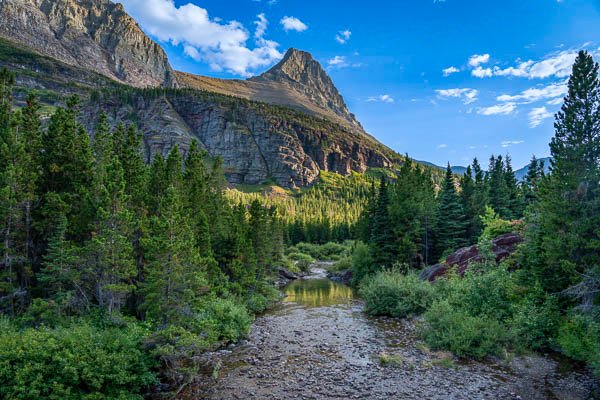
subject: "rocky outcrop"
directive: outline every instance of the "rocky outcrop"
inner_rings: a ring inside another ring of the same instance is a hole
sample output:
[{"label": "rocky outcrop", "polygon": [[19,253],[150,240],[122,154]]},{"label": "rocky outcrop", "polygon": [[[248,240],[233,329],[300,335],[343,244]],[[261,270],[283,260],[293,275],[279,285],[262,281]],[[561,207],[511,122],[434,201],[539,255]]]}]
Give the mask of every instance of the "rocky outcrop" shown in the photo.
[{"label": "rocky outcrop", "polygon": [[331,111],[344,119],[352,125],[362,130],[362,127],[354,115],[350,113],[344,100],[329,76],[322,67],[319,62],[314,59],[310,53],[298,50],[293,48],[288,50],[283,59],[276,65],[268,71],[257,77],[248,79],[253,82],[275,82],[288,87],[308,98],[311,102]]},{"label": "rocky outcrop", "polygon": [[[449,255],[446,259],[444,263],[437,264],[429,267],[422,271],[420,275],[421,279],[433,282],[438,278],[445,275],[450,271],[454,271],[461,276],[465,274],[470,265],[479,262],[483,260],[483,256],[476,245],[462,248]],[[523,241],[522,236],[517,233],[508,233],[495,238],[492,242],[491,250],[494,255],[496,262],[502,261],[515,252],[517,245]]]},{"label": "rocky outcrop", "polygon": [[351,284],[353,278],[353,274],[351,270],[344,270],[340,271],[334,272],[329,272],[327,273],[327,277],[332,281],[338,283],[349,285]]},{"label": "rocky outcrop", "polygon": [[118,96],[95,99],[83,106],[82,122],[91,130],[100,112],[106,112],[113,123],[129,120],[137,124],[145,136],[148,160],[158,153],[165,156],[176,143],[185,152],[194,138],[213,156],[220,156],[223,162],[223,169],[229,183],[259,184],[271,179],[282,187],[293,188],[313,184],[321,169],[347,175],[352,171],[363,172],[370,167],[391,167],[392,161],[385,155],[387,148],[365,136],[330,122],[314,118],[283,108],[275,108],[266,105],[223,96],[192,91],[171,90],[158,93],[154,91],[142,91],[128,96],[126,100]]},{"label": "rocky outcrop", "polygon": [[57,59],[67,64],[82,67],[109,77],[123,83],[138,87],[176,86],[175,77],[165,53],[161,47],[146,36],[136,23],[124,10],[121,4],[114,3],[109,0],[1,0],[0,5],[0,36],[47,56]]}]

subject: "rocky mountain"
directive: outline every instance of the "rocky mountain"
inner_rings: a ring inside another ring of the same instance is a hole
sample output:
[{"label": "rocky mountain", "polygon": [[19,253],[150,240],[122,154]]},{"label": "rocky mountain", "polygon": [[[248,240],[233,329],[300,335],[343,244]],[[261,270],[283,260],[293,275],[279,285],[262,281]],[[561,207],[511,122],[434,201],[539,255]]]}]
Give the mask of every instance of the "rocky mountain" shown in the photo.
[{"label": "rocky mountain", "polygon": [[215,92],[267,103],[291,107],[300,111],[316,116],[326,118],[358,131],[364,132],[363,128],[354,115],[350,113],[343,98],[322,66],[309,53],[295,49],[289,49],[282,60],[272,68],[259,76],[244,80],[230,80],[218,79],[177,72],[176,76],[182,86]]},{"label": "rocky mountain", "polygon": [[388,168],[401,161],[401,157],[364,132],[360,124],[349,111],[342,97],[321,65],[308,53],[293,49],[289,50],[279,64],[260,76],[246,80],[222,80],[172,71],[163,50],[143,33],[134,20],[126,14],[121,5],[105,0],[0,0],[0,65],[15,71],[17,84],[16,100],[22,99],[27,91],[35,90],[46,105],[63,105],[66,95],[77,94],[82,100],[82,122],[91,131],[100,112],[106,112],[115,125],[118,121],[135,123],[144,134],[148,161],[158,153],[166,155],[176,143],[184,153],[194,139],[213,156],[221,156],[226,176],[231,183],[257,184],[268,181],[290,188],[311,185],[317,178],[320,170],[342,173],[363,172],[368,168]]},{"label": "rocky mountain", "polygon": [[136,23],[124,10],[121,4],[114,3],[109,0],[1,0],[0,5],[0,36],[45,55],[74,66],[79,66],[106,76],[123,83],[138,87],[175,86],[176,81],[166,55],[162,48],[146,36]]}]

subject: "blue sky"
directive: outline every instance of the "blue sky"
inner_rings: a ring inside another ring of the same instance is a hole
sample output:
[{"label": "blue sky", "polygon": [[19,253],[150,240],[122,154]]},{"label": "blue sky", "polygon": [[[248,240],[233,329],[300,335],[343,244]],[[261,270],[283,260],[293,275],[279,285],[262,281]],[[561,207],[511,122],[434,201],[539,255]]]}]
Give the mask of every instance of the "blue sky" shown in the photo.
[{"label": "blue sky", "polygon": [[310,51],[324,66],[367,131],[398,152],[439,164],[467,165],[474,156],[486,161],[490,154],[511,154],[515,167],[525,166],[532,154],[542,157],[549,155],[548,143],[553,134],[553,114],[558,110],[575,52],[585,47],[600,61],[600,0],[507,0],[500,2],[468,0],[329,1],[319,0],[121,0],[127,10],[148,34],[165,48],[174,67],[183,71],[224,78],[242,78],[263,72],[276,62],[289,46]]}]

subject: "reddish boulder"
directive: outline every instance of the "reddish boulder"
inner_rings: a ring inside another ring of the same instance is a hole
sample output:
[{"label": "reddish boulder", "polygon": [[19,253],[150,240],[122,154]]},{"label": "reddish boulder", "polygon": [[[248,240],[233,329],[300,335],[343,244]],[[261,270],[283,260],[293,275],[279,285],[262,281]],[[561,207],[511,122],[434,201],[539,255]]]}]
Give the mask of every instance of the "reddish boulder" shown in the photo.
[{"label": "reddish boulder", "polygon": [[[447,257],[444,263],[438,264],[428,267],[422,271],[420,275],[421,279],[433,282],[438,278],[447,274],[452,267],[460,276],[464,275],[470,264],[482,261],[483,257],[478,249],[477,244],[459,249]],[[517,233],[506,233],[492,240],[491,250],[495,257],[496,262],[502,261],[516,251],[518,244],[523,241],[522,236]]]}]

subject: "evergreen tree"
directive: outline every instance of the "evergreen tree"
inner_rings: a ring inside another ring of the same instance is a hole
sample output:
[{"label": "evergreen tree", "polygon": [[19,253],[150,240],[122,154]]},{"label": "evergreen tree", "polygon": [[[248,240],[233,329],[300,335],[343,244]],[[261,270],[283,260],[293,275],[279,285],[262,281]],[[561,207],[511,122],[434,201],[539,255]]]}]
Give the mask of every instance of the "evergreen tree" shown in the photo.
[{"label": "evergreen tree", "polygon": [[382,176],[372,220],[371,234],[369,244],[375,268],[380,268],[391,267],[397,259],[397,253],[398,245],[390,218],[389,209],[390,202],[388,185],[384,176]]},{"label": "evergreen tree", "polygon": [[487,181],[489,205],[504,219],[511,219],[510,200],[510,195],[505,174],[504,163],[502,156],[495,157],[496,156],[491,155],[489,169],[487,175]]},{"label": "evergreen tree", "polygon": [[600,265],[600,201],[600,83],[598,77],[598,65],[587,52],[582,52],[577,55],[568,84],[568,92],[561,110],[556,114],[555,135],[550,144],[552,158],[552,174],[542,181],[538,195],[539,201],[534,204],[530,213],[531,223],[528,232],[529,240],[527,261],[533,275],[541,283],[543,288],[552,293],[557,293],[580,280],[582,275]]},{"label": "evergreen tree", "polygon": [[523,213],[523,203],[520,194],[516,177],[512,167],[512,162],[510,157],[507,153],[504,160],[504,176],[505,180],[508,199],[507,207],[510,212],[510,218],[515,219],[521,218]]},{"label": "evergreen tree", "polygon": [[439,202],[437,219],[436,240],[436,245],[437,255],[440,256],[448,251],[452,251],[467,245],[466,234],[466,227],[464,211],[462,207],[460,199],[456,191],[455,180],[449,163],[446,171],[446,175],[439,197]]},{"label": "evergreen tree", "polygon": [[537,196],[539,185],[544,175],[544,160],[539,160],[533,155],[528,167],[528,171],[521,186],[522,195],[523,201],[525,206],[529,206],[537,200]]},{"label": "evergreen tree", "polygon": [[186,320],[192,319],[194,312],[198,309],[201,296],[206,290],[205,267],[195,245],[194,235],[185,214],[181,198],[173,186],[169,186],[162,202],[157,216],[152,217],[150,235],[143,240],[147,259],[146,272],[146,278],[142,285],[144,300],[142,306],[146,313],[146,317],[165,327],[169,324],[186,324]]}]

